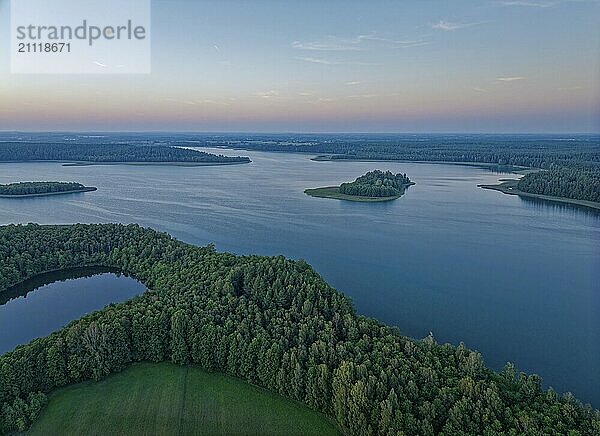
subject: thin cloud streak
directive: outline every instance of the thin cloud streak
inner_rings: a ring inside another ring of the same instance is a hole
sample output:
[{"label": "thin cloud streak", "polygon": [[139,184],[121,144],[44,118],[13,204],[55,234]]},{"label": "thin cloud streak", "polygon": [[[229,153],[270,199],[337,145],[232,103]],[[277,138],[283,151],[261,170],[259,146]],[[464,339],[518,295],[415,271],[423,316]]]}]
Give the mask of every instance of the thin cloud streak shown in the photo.
[{"label": "thin cloud streak", "polygon": [[[292,42],[292,48],[301,50],[316,51],[366,51],[374,45],[377,45],[392,49],[407,48],[429,44],[429,41],[422,37],[421,38],[406,40],[397,40],[381,37],[374,34],[366,34],[347,39],[330,36],[323,41],[304,42],[298,41]],[[366,46],[370,43],[370,47]]]},{"label": "thin cloud streak", "polygon": [[336,61],[325,59],[309,57],[297,57],[293,58],[300,61],[319,64],[332,66],[339,65],[367,66],[382,66],[382,64],[378,63],[361,62],[345,61]]},{"label": "thin cloud streak", "polygon": [[265,99],[271,99],[278,98],[280,95],[279,91],[275,90],[267,90],[269,91],[258,92],[254,94],[256,96]]},{"label": "thin cloud streak", "polygon": [[512,0],[514,1],[501,1],[499,5],[506,6],[531,7],[545,8],[553,6],[557,3],[555,2],[533,2],[517,0]]},{"label": "thin cloud streak", "polygon": [[515,77],[497,77],[496,80],[502,82],[510,82],[522,80],[525,80],[525,77],[517,76],[513,76]]},{"label": "thin cloud streak", "polygon": [[475,26],[483,23],[484,22],[468,23],[450,22],[441,20],[437,23],[431,24],[431,28],[435,30],[448,31],[453,31],[464,28]]}]

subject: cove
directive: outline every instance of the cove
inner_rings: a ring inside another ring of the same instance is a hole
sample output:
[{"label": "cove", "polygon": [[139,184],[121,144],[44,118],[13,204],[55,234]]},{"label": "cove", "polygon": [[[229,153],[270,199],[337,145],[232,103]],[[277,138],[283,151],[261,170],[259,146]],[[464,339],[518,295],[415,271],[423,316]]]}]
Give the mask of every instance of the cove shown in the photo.
[{"label": "cove", "polygon": [[45,336],[88,313],[102,308],[110,304],[125,301],[144,292],[145,286],[133,278],[121,275],[118,271],[100,267],[71,269],[42,274],[11,288],[0,296],[0,354],[11,350],[18,345],[24,344],[36,338]]}]

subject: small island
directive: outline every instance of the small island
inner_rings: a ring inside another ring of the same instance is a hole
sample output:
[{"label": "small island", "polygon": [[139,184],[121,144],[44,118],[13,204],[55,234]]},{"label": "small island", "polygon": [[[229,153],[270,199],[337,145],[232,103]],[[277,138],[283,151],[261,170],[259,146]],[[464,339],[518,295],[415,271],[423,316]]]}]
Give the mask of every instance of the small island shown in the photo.
[{"label": "small island", "polygon": [[0,198],[18,198],[42,196],[75,193],[97,191],[97,187],[87,187],[79,183],[73,182],[19,182],[4,185],[0,185]]},{"label": "small island", "polygon": [[324,187],[311,189],[306,189],[304,192],[309,195],[315,197],[364,202],[377,202],[394,200],[403,195],[407,187],[415,184],[404,174],[399,173],[395,174],[389,171],[374,170],[359,177],[353,182],[347,183],[343,183],[339,186]]}]

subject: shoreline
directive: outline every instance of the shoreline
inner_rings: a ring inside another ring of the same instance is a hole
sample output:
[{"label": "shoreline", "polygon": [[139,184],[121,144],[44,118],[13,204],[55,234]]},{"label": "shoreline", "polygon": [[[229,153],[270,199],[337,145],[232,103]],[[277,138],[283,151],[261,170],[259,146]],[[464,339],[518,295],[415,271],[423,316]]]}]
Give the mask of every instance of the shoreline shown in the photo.
[{"label": "shoreline", "polygon": [[315,162],[389,162],[412,163],[425,163],[445,165],[462,165],[472,167],[488,168],[493,167],[504,166],[518,169],[519,171],[531,169],[532,168],[521,165],[514,165],[510,164],[504,165],[488,162],[465,162],[455,161],[433,160],[420,160],[398,159],[332,159],[333,156],[339,156],[337,155],[320,154],[310,159]]},{"label": "shoreline", "polygon": [[[382,163],[386,162],[401,163],[437,164],[444,165],[457,165],[484,168],[486,169],[491,168],[497,168],[501,164],[482,162],[471,162],[449,161],[439,161],[417,160],[395,159],[332,159],[332,155],[318,155],[310,159],[311,161],[320,162],[375,162]],[[534,172],[540,170],[525,166],[509,164],[505,166],[517,171],[506,171],[512,173],[524,174],[528,172]]]},{"label": "shoreline", "polygon": [[147,166],[169,166],[188,167],[211,166],[222,166],[235,165],[248,164],[252,162],[251,160],[247,161],[221,162],[187,162],[183,161],[153,162],[152,161],[146,162],[141,161],[139,162],[88,162],[84,161],[80,162],[66,162],[61,166],[70,167],[113,165]]},{"label": "shoreline", "polygon": [[180,166],[185,167],[208,166],[234,165],[241,164],[248,164],[253,162],[251,160],[245,161],[223,162],[204,162],[170,161],[160,162],[162,161],[150,161],[146,162],[142,161],[135,161],[129,162],[123,161],[107,162],[85,161],[46,160],[15,160],[13,161],[0,161],[0,164],[29,163],[58,163],[66,167],[82,166],[105,165],[115,165],[150,166],[154,165],[161,166]]},{"label": "shoreline", "polygon": [[522,197],[532,198],[555,202],[580,206],[597,210],[600,210],[600,203],[584,200],[565,198],[567,197],[559,197],[525,192],[517,189],[517,179],[507,179],[496,185],[491,185],[479,184],[478,187],[496,191],[509,195],[515,195]]},{"label": "shoreline", "polygon": [[400,195],[385,197],[373,197],[357,196],[345,194],[339,192],[339,186],[333,186],[314,188],[309,188],[304,190],[304,193],[312,197],[319,198],[327,198],[339,200],[359,202],[385,202],[395,200],[404,195],[406,188],[415,184],[416,183],[412,183],[404,186],[404,191]]},{"label": "shoreline", "polygon": [[77,193],[90,192],[96,191],[98,189],[95,187],[85,187],[85,188],[74,190],[65,191],[51,192],[44,193],[24,194],[17,194],[13,195],[7,194],[0,194],[0,198],[26,198],[39,197],[56,195]]}]

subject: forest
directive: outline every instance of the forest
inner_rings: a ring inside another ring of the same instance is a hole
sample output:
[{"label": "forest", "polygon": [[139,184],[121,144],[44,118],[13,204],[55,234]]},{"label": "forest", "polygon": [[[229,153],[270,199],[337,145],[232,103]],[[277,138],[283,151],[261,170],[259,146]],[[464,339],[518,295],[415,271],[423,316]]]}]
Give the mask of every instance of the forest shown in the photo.
[{"label": "forest", "polygon": [[543,171],[527,174],[518,181],[517,188],[522,191],[530,193],[592,201],[596,202],[600,202],[600,172],[594,172],[568,168],[555,168],[548,171]]},{"label": "forest", "polygon": [[57,161],[114,163],[125,162],[171,162],[204,163],[247,163],[251,161],[248,157],[229,157],[207,153],[195,150],[161,145],[146,146],[142,145],[118,144],[90,144],[46,143],[36,143],[23,142],[19,143],[0,143],[0,162],[31,161]]},{"label": "forest", "polygon": [[46,194],[64,192],[81,191],[95,189],[87,187],[79,183],[73,182],[20,182],[4,185],[0,185],[0,195],[11,196],[31,195]]},{"label": "forest", "polygon": [[414,183],[404,174],[394,174],[389,171],[384,172],[380,170],[376,170],[365,173],[366,174],[357,178],[354,182],[346,183],[342,183],[339,188],[339,192],[343,194],[349,195],[371,197],[389,197],[402,195],[406,187]]},{"label": "forest", "polygon": [[182,243],[163,233],[133,225],[106,224],[98,225],[43,226],[33,224],[0,226],[0,293],[27,279],[47,271],[84,266],[112,267],[138,278],[150,290],[126,302],[112,305],[74,321],[59,331],[0,356],[0,433],[25,430],[39,415],[47,400],[47,395],[56,388],[86,380],[99,380],[133,363],[170,361],[182,365],[197,365],[206,370],[229,374],[303,403],[330,416],[347,435],[394,434],[552,435],[557,434],[584,435],[600,434],[600,412],[582,404],[571,395],[542,389],[540,377],[519,372],[509,363],[499,374],[486,367],[480,354],[462,345],[438,344],[431,335],[419,341],[402,336],[398,330],[357,314],[350,300],[327,284],[305,261],[292,261],[283,257],[241,256],[216,252],[213,246],[198,247]]}]

